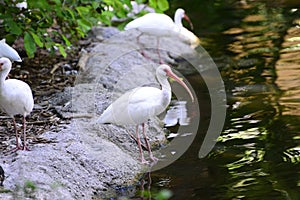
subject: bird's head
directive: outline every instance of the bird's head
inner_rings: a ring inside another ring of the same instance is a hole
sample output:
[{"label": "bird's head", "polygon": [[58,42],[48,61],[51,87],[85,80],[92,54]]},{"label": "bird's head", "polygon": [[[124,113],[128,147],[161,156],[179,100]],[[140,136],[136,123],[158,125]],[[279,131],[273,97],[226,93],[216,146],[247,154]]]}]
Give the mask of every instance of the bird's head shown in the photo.
[{"label": "bird's head", "polygon": [[167,77],[167,74],[171,72],[172,72],[171,67],[169,65],[163,64],[159,66],[156,71],[157,76],[161,75],[165,77]]},{"label": "bird's head", "polygon": [[1,59],[0,57],[0,71],[10,71],[12,65],[11,61],[7,58],[6,57],[2,57]]},{"label": "bird's head", "polygon": [[179,19],[183,19],[182,18],[186,20],[189,24],[192,30],[193,30],[193,25],[190,19],[185,13],[184,9],[180,8],[178,8],[175,13],[175,18],[177,15]]},{"label": "bird's head", "polygon": [[194,98],[191,91],[190,90],[184,82],[172,71],[171,67],[165,64],[163,64],[159,66],[156,71],[156,75],[157,77],[161,77],[165,78],[169,77],[173,79],[185,88],[189,94],[192,100],[192,102],[194,102]]}]

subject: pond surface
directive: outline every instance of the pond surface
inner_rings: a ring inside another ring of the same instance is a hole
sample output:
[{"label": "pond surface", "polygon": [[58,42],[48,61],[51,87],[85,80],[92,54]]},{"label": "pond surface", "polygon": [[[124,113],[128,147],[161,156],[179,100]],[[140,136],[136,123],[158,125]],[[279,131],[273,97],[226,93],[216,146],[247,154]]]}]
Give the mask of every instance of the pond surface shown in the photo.
[{"label": "pond surface", "polygon": [[200,37],[202,46],[208,51],[218,67],[224,81],[227,97],[227,116],[223,131],[214,148],[205,158],[199,159],[198,154],[209,123],[210,116],[209,97],[205,88],[201,87],[196,77],[191,76],[190,81],[197,93],[201,107],[201,119],[200,126],[197,136],[192,145],[184,155],[170,166],[151,173],[152,182],[151,191],[166,189],[172,190],[173,195],[172,199],[202,199],[207,200],[244,199],[259,200],[266,199],[279,200],[283,199],[300,200],[300,194],[300,4],[299,0],[289,1],[252,1],[248,0],[234,1],[214,1],[200,0],[181,1],[177,0],[170,3],[172,7],[168,14],[172,15],[177,7],[183,7],[194,23],[194,32]]}]

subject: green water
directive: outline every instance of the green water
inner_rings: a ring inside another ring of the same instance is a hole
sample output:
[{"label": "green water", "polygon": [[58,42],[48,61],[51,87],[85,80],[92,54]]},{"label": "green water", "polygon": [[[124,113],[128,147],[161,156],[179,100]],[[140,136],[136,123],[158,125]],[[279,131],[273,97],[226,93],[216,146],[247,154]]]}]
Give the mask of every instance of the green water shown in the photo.
[{"label": "green water", "polygon": [[236,199],[262,200],[266,199],[279,200],[283,199],[300,200],[300,9],[300,1],[212,1],[208,0],[198,1],[189,1],[170,1],[171,7],[170,16],[177,7],[183,7],[194,23],[194,31],[201,39],[201,43],[217,64],[225,84],[228,104],[226,122],[222,133],[216,145],[209,155],[203,159],[198,159],[198,152],[210,121],[209,97],[205,88],[197,85],[197,77],[191,77],[190,81],[193,85],[201,102],[201,117],[200,128],[193,144],[181,158],[171,165],[159,171],[151,173],[151,191],[166,189],[172,190],[173,195],[172,199],[188,199],[219,200]]}]

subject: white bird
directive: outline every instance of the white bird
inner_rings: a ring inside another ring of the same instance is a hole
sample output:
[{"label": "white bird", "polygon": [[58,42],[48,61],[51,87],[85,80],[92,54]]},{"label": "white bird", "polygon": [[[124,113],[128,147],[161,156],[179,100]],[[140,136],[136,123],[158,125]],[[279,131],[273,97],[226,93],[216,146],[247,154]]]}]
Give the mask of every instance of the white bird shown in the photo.
[{"label": "white bird", "polygon": [[[11,69],[12,65],[11,61],[7,58],[3,57],[0,60],[0,107],[2,111],[7,113],[11,118],[12,116],[16,137],[16,150],[22,149],[24,150],[28,150],[26,143],[26,116],[33,110],[34,102],[32,92],[28,84],[20,80],[14,79],[9,79],[5,80],[9,73]],[[18,134],[15,120],[14,116],[18,114],[23,115],[23,147],[20,147],[18,140]]]},{"label": "white bird", "polygon": [[116,100],[105,110],[97,121],[97,122],[102,123],[113,123],[119,125],[136,125],[136,129],[137,141],[140,153],[142,163],[146,163],[142,150],[138,128],[140,124],[142,125],[144,138],[149,152],[150,159],[155,162],[156,158],[153,157],[150,146],[147,139],[144,128],[144,123],[158,115],[164,111],[169,104],[171,100],[171,87],[168,81],[168,77],[171,77],[184,87],[188,92],[194,102],[194,98],[191,92],[184,82],[176,75],[172,72],[171,68],[167,65],[164,64],[159,66],[156,70],[156,77],[158,81],[161,85],[162,89],[154,88],[156,87],[138,87],[131,90],[127,92],[121,96]]},{"label": "white bird", "polygon": [[3,40],[0,40],[0,57],[5,57],[9,58],[12,62],[14,61],[18,62],[22,62],[22,60],[17,52],[17,51],[7,44],[5,39],[1,39]]},{"label": "white bird", "polygon": [[[150,35],[154,35],[158,37],[176,35],[190,43],[191,47],[195,48],[195,47],[199,45],[200,41],[198,37],[196,36],[190,31],[183,26],[182,21],[182,17],[188,22],[193,30],[193,26],[189,18],[185,13],[185,12],[182,8],[178,8],[175,13],[174,18],[174,22],[168,15],[157,13],[149,13],[130,22],[125,26],[124,30],[136,29],[142,32]],[[159,49],[159,38],[157,41],[157,49]],[[139,44],[139,37],[142,35],[139,35],[137,39]]]}]

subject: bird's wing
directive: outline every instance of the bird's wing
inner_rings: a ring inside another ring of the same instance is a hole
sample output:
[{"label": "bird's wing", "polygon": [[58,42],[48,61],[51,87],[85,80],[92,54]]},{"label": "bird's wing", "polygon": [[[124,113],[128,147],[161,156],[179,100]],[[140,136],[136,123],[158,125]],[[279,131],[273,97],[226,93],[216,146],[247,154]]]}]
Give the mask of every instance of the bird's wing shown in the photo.
[{"label": "bird's wing", "polygon": [[18,113],[24,115],[25,113],[25,115],[29,114],[32,110],[34,105],[32,92],[28,84],[22,81],[15,79],[9,79],[5,81],[5,84],[9,87],[6,87],[7,92],[9,92],[11,101],[20,102],[19,104],[22,105],[22,109],[24,109],[23,113]]},{"label": "bird's wing", "polygon": [[138,124],[144,122],[148,119],[150,115],[154,115],[156,109],[160,104],[161,100],[160,98],[161,90],[151,87],[139,87],[125,93],[111,104],[102,114],[98,120],[99,123],[114,123],[122,125],[131,124]]},{"label": "bird's wing", "polygon": [[154,87],[139,87],[137,88],[136,88],[130,92],[130,99],[129,104],[133,104],[146,103],[155,102],[159,103],[162,93],[163,92],[159,89]]},{"label": "bird's wing", "polygon": [[195,34],[184,27],[182,27],[180,28],[179,37],[180,37],[184,40],[188,42],[192,48],[196,48],[200,43],[200,40]]},{"label": "bird's wing", "polygon": [[164,14],[154,13],[149,13],[145,15],[136,19],[135,19],[127,24],[124,29],[127,30],[138,28],[141,29],[171,29],[175,25],[172,19],[168,16]]}]

